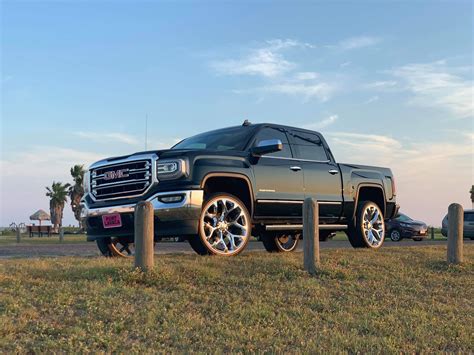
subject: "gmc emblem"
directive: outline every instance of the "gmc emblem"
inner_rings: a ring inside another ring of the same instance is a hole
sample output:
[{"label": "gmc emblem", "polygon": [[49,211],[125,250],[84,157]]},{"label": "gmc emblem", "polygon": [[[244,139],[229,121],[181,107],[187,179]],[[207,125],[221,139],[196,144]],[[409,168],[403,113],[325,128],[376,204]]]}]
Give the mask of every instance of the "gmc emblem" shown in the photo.
[{"label": "gmc emblem", "polygon": [[119,169],[121,170],[109,171],[105,172],[104,175],[104,180],[112,180],[129,177],[129,169]]}]

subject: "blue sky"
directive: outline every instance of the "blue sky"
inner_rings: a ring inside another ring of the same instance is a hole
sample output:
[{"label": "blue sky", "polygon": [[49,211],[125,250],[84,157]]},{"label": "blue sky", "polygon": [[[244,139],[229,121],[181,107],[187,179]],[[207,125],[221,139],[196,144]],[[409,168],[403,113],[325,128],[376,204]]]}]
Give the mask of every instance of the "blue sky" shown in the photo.
[{"label": "blue sky", "polygon": [[[449,203],[455,201],[470,207],[468,191],[473,181],[473,11],[471,1],[289,2],[126,2],[60,2],[5,2],[1,4],[1,200],[0,225],[23,221],[38,208],[49,209],[43,188],[54,180],[68,181],[68,167],[77,163],[88,164],[104,156],[130,153],[144,148],[145,118],[148,114],[149,148],[165,148],[181,138],[203,131],[241,123],[245,119],[255,122],[275,122],[317,129],[327,136],[339,161],[390,166],[396,174],[401,208],[414,217],[439,225]],[[70,209],[66,208],[65,224],[74,222]]]}]

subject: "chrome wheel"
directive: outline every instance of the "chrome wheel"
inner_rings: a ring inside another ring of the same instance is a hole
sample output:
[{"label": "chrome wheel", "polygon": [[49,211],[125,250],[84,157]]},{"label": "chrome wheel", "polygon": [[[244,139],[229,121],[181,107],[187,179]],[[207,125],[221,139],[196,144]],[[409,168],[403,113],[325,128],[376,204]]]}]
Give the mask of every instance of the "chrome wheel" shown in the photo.
[{"label": "chrome wheel", "polygon": [[246,245],[249,239],[251,230],[250,225],[250,217],[243,203],[236,198],[225,195],[221,195],[210,199],[204,206],[201,214],[200,225],[200,237],[206,248],[213,254],[224,255],[228,256],[235,255],[242,251]]},{"label": "chrome wheel", "polygon": [[126,257],[133,257],[135,253],[134,243],[130,243],[125,240],[126,239],[121,238],[113,237],[115,238],[111,238],[111,243],[109,244],[109,248],[113,256]]},{"label": "chrome wheel", "polygon": [[275,237],[275,241],[276,245],[280,251],[285,252],[290,252],[296,249],[299,239],[299,235],[295,234],[292,234],[288,235],[280,235]]},{"label": "chrome wheel", "polygon": [[362,227],[363,235],[368,245],[373,248],[378,248],[383,244],[385,233],[385,228],[383,216],[379,208],[376,204],[371,203],[366,205],[363,214]]}]

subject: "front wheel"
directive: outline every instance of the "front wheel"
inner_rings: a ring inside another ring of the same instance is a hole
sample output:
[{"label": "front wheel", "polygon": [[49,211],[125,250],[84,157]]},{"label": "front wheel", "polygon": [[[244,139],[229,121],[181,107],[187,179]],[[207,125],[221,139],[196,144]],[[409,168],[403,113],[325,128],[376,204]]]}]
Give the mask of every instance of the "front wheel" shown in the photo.
[{"label": "front wheel", "polygon": [[225,193],[217,193],[208,197],[204,203],[201,212],[199,223],[199,232],[198,236],[193,236],[189,238],[189,242],[192,248],[200,255],[210,255],[233,256],[238,254],[243,251],[249,240],[251,235],[251,224],[249,212],[243,202],[235,196]]},{"label": "front wheel", "polygon": [[371,201],[363,201],[358,204],[354,223],[351,223],[348,232],[348,237],[351,244],[354,248],[364,248],[377,249],[381,247],[384,241],[385,235],[385,225],[383,215],[380,207],[375,203]]},{"label": "front wheel", "polygon": [[402,239],[400,231],[398,229],[394,229],[390,231],[389,235],[391,240],[395,242],[399,242]]}]

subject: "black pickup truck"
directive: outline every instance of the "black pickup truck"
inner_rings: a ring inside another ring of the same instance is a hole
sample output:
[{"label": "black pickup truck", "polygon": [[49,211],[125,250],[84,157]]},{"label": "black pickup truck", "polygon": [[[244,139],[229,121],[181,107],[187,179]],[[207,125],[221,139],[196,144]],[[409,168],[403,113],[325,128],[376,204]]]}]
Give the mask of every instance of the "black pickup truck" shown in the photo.
[{"label": "black pickup truck", "polygon": [[86,174],[85,193],[82,203],[82,215],[86,226],[89,241],[96,241],[101,252],[107,256],[125,256],[133,254],[134,228],[134,208],[138,201],[147,200],[153,204],[155,212],[155,242],[167,236],[186,238],[197,253],[231,256],[242,252],[252,235],[258,237],[269,252],[293,251],[302,236],[302,207],[305,197],[315,197],[319,204],[320,239],[324,240],[335,231],[345,231],[353,247],[378,249],[385,239],[385,220],[397,215],[394,178],[390,169],[377,167],[336,163],[330,148],[320,133],[302,129],[273,124],[251,124],[247,121],[242,125],[204,133],[185,139],[168,150],[148,151],[125,156],[110,158],[94,163]]}]

